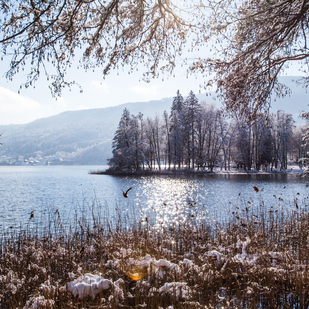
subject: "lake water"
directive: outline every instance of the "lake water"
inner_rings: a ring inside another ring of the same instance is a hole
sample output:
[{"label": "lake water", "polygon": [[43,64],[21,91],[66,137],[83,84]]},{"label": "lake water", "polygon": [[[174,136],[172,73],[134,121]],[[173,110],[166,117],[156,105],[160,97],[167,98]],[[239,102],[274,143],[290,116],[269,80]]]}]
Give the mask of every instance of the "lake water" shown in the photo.
[{"label": "lake water", "polygon": [[[146,218],[158,226],[163,226],[170,223],[183,224],[190,220],[196,225],[202,220],[226,222],[234,212],[244,212],[246,208],[252,215],[260,209],[279,209],[287,213],[295,208],[295,200],[301,208],[307,206],[309,189],[306,185],[308,179],[301,179],[296,173],[263,175],[259,174],[243,175],[224,175],[220,174],[203,176],[155,176],[119,177],[104,175],[92,175],[87,172],[91,170],[103,170],[105,166],[0,166],[0,230],[2,234],[9,229],[25,228],[29,225],[39,228],[49,222],[61,219],[61,223],[67,230],[79,221],[84,222],[94,219],[106,220],[113,227],[118,222],[126,225],[133,222],[140,222],[146,225]],[[123,197],[121,189],[125,190],[132,187],[128,198]],[[257,186],[260,190],[257,194],[251,186]],[[30,220],[30,215],[33,210],[34,217]]]}]

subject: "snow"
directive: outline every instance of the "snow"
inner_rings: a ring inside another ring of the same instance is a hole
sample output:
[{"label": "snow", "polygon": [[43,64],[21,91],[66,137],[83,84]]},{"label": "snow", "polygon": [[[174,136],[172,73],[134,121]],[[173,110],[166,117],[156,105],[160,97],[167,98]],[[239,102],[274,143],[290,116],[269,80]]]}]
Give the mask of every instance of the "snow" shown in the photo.
[{"label": "snow", "polygon": [[194,263],[190,260],[186,258],[185,258],[183,262],[184,266],[187,267],[191,267],[193,264]]},{"label": "snow", "polygon": [[159,293],[168,293],[172,295],[178,300],[180,296],[185,299],[189,297],[191,293],[191,289],[188,287],[186,282],[166,282],[162,287],[158,289]]},{"label": "snow", "polygon": [[[192,296],[196,293],[193,287],[189,286],[185,279],[194,274],[199,278],[210,282],[216,278],[220,273],[222,274],[231,262],[250,267],[254,271],[260,267],[260,261],[265,261],[265,258],[273,260],[267,269],[273,276],[280,277],[285,276],[288,270],[280,266],[280,262],[283,258],[285,254],[274,251],[266,251],[251,253],[249,249],[254,240],[247,236],[246,238],[242,238],[238,237],[236,241],[233,245],[233,249],[237,249],[237,254],[228,255],[226,252],[233,252],[222,246],[204,248],[198,260],[191,254],[184,254],[182,259],[174,263],[166,259],[157,259],[149,254],[142,256],[136,257],[136,251],[129,249],[119,249],[119,252],[115,252],[114,258],[105,264],[120,269],[132,279],[137,281],[136,286],[145,291],[148,291],[148,296],[153,297],[158,295],[168,295],[178,300],[186,300],[190,301]],[[121,278],[116,281],[104,278],[101,273],[97,274],[87,273],[79,276],[70,271],[67,276],[73,281],[67,282],[65,286],[59,287],[59,292],[64,293],[69,292],[81,300],[89,297],[94,300],[101,291],[109,290],[106,298],[110,301],[115,301],[118,305],[124,298],[124,293],[128,297],[135,297],[131,293],[125,289],[126,282]],[[51,285],[50,280],[46,280],[40,287],[39,293],[44,295],[32,297],[28,300],[24,309],[46,308],[53,305],[53,299],[57,290],[56,286]],[[244,290],[247,295],[255,293],[253,283]],[[15,285],[11,283],[12,294],[14,294]],[[180,282],[175,281],[175,275],[179,275]],[[4,281],[6,278],[0,275],[0,281]],[[214,263],[216,269],[208,268]],[[153,286],[153,282],[157,282],[159,286]],[[77,274],[82,270],[77,269]],[[135,254],[135,258],[129,256]],[[128,270],[132,270],[131,276]]]},{"label": "snow", "polygon": [[211,250],[213,251],[208,252],[208,256],[211,256],[216,258],[217,262],[218,265],[221,261],[222,260],[224,260],[225,256],[221,253],[215,250]]},{"label": "snow", "polygon": [[177,282],[171,282],[169,283],[165,283],[164,286],[162,286],[159,290],[159,292],[165,292],[165,293],[176,288],[181,288],[187,285],[187,283],[181,282],[183,283]]},{"label": "snow", "polygon": [[39,297],[34,297],[27,301],[25,307],[24,305],[23,309],[38,309],[49,308],[53,308],[55,304],[55,301],[51,299],[45,299],[44,296],[37,296]]},{"label": "snow", "polygon": [[[148,254],[144,257],[137,260],[132,258],[126,259],[126,263],[129,270],[130,266],[134,266],[141,269],[146,268],[148,269],[148,273],[150,273],[150,268],[153,267],[157,268],[164,267],[165,267],[170,270],[175,270],[178,274],[179,270],[179,266],[165,259],[161,259],[157,260],[153,258]],[[140,275],[137,273],[134,274],[130,274],[128,275],[132,278],[136,278],[140,279]],[[162,276],[162,273],[160,273],[160,276]]]},{"label": "snow", "polygon": [[120,251],[124,257],[129,255],[132,254],[132,249],[127,249],[121,248]]},{"label": "snow", "polygon": [[114,282],[108,279],[106,279],[98,275],[90,274],[92,273],[88,273],[79,277],[73,281],[67,283],[66,287],[67,291],[71,292],[75,297],[78,296],[81,300],[88,296],[95,300],[96,295],[103,291],[108,289],[113,288],[113,291],[116,302],[119,302],[120,299],[123,299],[123,290],[119,287],[125,283],[121,278]]},{"label": "snow", "polygon": [[77,296],[81,299],[83,299],[88,296],[92,297],[92,299],[95,299],[96,295],[103,291],[108,289],[112,287],[114,285],[113,284],[109,279],[105,279],[102,277],[88,273],[72,281],[67,283],[67,290],[72,293],[75,297]]}]

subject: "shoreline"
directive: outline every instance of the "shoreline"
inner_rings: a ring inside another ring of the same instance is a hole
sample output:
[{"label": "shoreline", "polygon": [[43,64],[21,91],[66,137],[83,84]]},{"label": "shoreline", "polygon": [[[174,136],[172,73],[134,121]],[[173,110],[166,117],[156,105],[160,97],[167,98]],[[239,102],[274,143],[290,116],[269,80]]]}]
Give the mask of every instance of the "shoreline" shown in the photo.
[{"label": "shoreline", "polygon": [[229,170],[231,171],[217,170],[212,171],[204,170],[192,170],[186,169],[176,170],[166,169],[156,170],[158,169],[152,170],[127,171],[105,170],[91,170],[87,173],[94,175],[99,175],[122,176],[142,176],[165,175],[196,175],[200,176],[207,175],[261,175],[284,174],[290,174],[301,175],[306,170],[298,168],[297,169],[289,168],[290,169],[279,171],[281,170],[266,171],[262,171],[252,170],[248,171],[238,170]]}]

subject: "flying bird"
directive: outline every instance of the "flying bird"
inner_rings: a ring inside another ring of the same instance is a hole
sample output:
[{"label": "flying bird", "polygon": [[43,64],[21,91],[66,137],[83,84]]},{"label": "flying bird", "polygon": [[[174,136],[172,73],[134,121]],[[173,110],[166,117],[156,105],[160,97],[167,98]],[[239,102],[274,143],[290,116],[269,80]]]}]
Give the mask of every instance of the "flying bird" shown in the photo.
[{"label": "flying bird", "polygon": [[133,188],[131,187],[126,191],[125,192],[122,188],[123,196],[126,198],[128,198],[128,192]]},{"label": "flying bird", "polygon": [[251,187],[253,188],[256,193],[260,192],[259,191],[259,188],[256,186]]},{"label": "flying bird", "polygon": [[189,205],[192,207],[196,205],[197,203],[198,202],[192,203],[194,202],[189,202]]}]

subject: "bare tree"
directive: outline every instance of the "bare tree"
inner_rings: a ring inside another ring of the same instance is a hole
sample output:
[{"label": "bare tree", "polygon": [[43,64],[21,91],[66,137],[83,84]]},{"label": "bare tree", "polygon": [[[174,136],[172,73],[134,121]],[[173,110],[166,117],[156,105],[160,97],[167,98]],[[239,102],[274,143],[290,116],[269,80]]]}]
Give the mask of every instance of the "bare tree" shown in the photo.
[{"label": "bare tree", "polygon": [[[161,170],[161,155],[163,139],[163,135],[161,130],[162,126],[161,127],[161,122],[158,116],[154,116],[156,117],[153,119],[151,118],[147,118],[147,122],[145,128],[146,135],[148,140],[148,144],[149,150],[147,151],[150,156],[150,162],[151,160],[150,166],[152,169],[152,166],[157,164],[158,169]],[[154,161],[154,164],[152,164],[152,161]]]},{"label": "bare tree", "polygon": [[65,75],[72,65],[75,58],[80,59],[80,66],[87,70],[97,67],[103,68],[103,76],[107,75],[111,69],[117,69],[122,66],[128,65],[130,71],[138,67],[141,62],[145,65],[145,79],[156,76],[159,71],[170,71],[174,68],[176,56],[181,54],[189,36],[193,47],[199,42],[205,41],[206,27],[203,28],[205,5],[194,5],[193,1],[184,1],[156,0],[152,1],[138,0],[78,0],[74,1],[64,0],[34,0],[26,1],[22,0],[12,1],[0,1],[0,43],[2,57],[7,56],[11,58],[10,67],[6,75],[8,79],[12,79],[15,74],[25,68],[27,76],[24,86],[29,88],[40,76],[45,74],[47,79],[51,81],[50,87],[53,95],[61,95],[62,87],[73,85],[75,81],[66,82]]},{"label": "bare tree", "polygon": [[301,62],[303,71],[305,75],[304,82],[308,85],[309,80],[308,69],[308,59],[309,55],[308,42],[308,34],[309,0],[253,0],[245,1],[223,0],[221,1],[209,1],[213,8],[212,17],[209,21],[213,32],[217,59],[200,59],[191,66],[191,70],[201,70],[208,74],[208,69],[216,74],[214,80],[223,97],[227,109],[231,111],[237,110],[254,116],[260,108],[268,108],[270,95],[274,90],[279,96],[287,94],[289,90],[278,82],[278,77],[289,64]]}]

